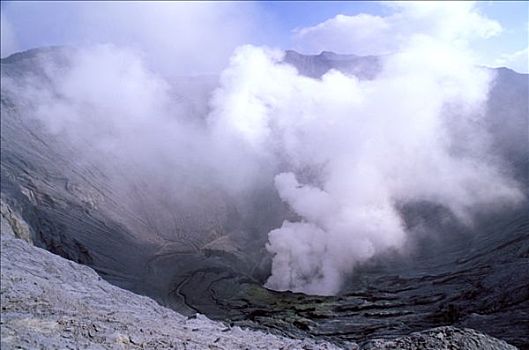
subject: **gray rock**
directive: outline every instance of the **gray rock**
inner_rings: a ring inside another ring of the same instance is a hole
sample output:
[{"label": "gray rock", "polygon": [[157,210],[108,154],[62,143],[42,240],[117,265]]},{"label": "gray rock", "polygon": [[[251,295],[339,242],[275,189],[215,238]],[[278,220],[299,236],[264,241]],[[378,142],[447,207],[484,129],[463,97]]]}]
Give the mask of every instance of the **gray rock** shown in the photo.
[{"label": "gray rock", "polygon": [[1,254],[1,349],[155,349],[299,349],[338,349],[337,345],[313,339],[291,339],[262,332],[232,327],[213,321],[200,314],[193,318],[188,318],[158,304],[151,299],[111,285],[105,281],[91,268],[69,261],[42,249],[32,246],[20,239],[15,238],[11,225],[2,217]]},{"label": "gray rock", "polygon": [[482,334],[471,329],[460,329],[447,326],[445,327],[440,327],[421,332],[416,332],[409,335],[392,340],[375,339],[368,342],[361,347],[362,350],[406,350],[429,349],[445,350],[454,349],[477,350],[513,350],[517,348],[505,342]]},{"label": "gray rock", "polygon": [[[202,349],[340,349],[332,343],[310,338],[294,339],[275,335],[265,332],[232,327],[220,322],[215,322],[200,314],[193,317],[187,317],[161,306],[149,298],[132,293],[109,284],[100,277],[90,268],[70,261],[33,246],[14,236],[12,227],[2,216],[1,255],[2,270],[1,275],[1,349],[32,349],[36,348],[55,349],[167,349],[171,348]],[[367,342],[360,348],[365,350],[384,349],[482,349],[486,350],[517,349],[504,342],[469,329],[462,330],[452,327],[441,327],[391,340],[378,339]],[[360,349],[356,343],[341,344],[350,349]]]}]

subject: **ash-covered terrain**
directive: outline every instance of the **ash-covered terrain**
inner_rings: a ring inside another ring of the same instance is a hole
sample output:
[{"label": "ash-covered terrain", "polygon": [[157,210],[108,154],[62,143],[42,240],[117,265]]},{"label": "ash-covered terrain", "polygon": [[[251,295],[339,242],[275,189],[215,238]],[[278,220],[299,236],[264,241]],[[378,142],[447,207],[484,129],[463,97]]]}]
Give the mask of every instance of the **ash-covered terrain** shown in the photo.
[{"label": "ash-covered terrain", "polygon": [[[77,49],[50,48],[27,51],[2,59],[1,130],[2,231],[8,226],[18,237],[59,256],[94,269],[105,281],[153,300],[184,315],[202,314],[233,327],[241,326],[308,341],[287,341],[286,348],[348,346],[356,343],[365,348],[421,348],[458,345],[462,348],[509,348],[506,343],[455,328],[430,329],[442,326],[473,329],[523,349],[529,347],[529,225],[527,197],[529,184],[528,107],[528,76],[508,69],[483,69],[491,75],[488,96],[477,116],[450,136],[463,139],[470,128],[480,127],[486,133],[487,152],[450,171],[468,175],[467,190],[459,199],[464,213],[475,198],[484,199],[486,210],[472,211],[470,218],[433,196],[399,197],[390,210],[398,214],[407,237],[396,245],[354,261],[354,269],[339,275],[338,292],[313,295],[268,289],[283,247],[270,245],[270,235],[285,221],[307,223],[313,218],[282,193],[270,174],[293,167],[300,182],[322,187],[320,172],[328,164],[290,159],[288,151],[298,146],[294,135],[307,131],[276,124],[277,130],[292,132],[272,167],[265,154],[255,165],[250,153],[238,143],[225,143],[224,123],[215,124],[215,115],[240,112],[218,102],[232,98],[228,87],[239,65],[221,77],[182,77],[163,85],[155,78],[144,79],[144,71],[126,56],[109,55],[105,47],[92,56],[83,54],[85,62],[76,61]],[[64,283],[77,272],[90,276],[74,283],[86,284],[88,301],[93,283],[143,303],[151,310],[162,310],[158,305],[105,284],[87,270],[2,235],[2,345],[15,347],[21,338],[29,349],[35,345],[58,347],[65,345],[40,333],[65,332],[57,315],[26,322],[16,312],[33,313],[32,309],[17,309],[17,274],[31,268],[33,258],[39,281],[46,276],[46,266],[56,266],[52,277]],[[329,68],[368,87],[383,71],[383,58],[338,55],[327,52],[312,57],[288,51],[270,71],[300,74],[293,90],[321,81],[327,82]],[[115,341],[137,342],[165,347],[191,336],[189,346],[208,343],[217,338],[204,334],[199,339],[182,330],[177,336],[164,328],[162,340],[137,333],[138,324],[130,321],[121,337],[100,315],[93,323],[83,323],[82,344],[92,344],[91,329],[103,329],[108,338],[96,338],[105,346]],[[253,333],[259,340],[246,343],[223,336],[221,325],[203,321],[219,335],[220,347],[274,347],[279,338]],[[318,274],[300,272],[298,265],[288,286],[273,289],[302,291],[319,285]],[[176,313],[166,310],[146,313],[148,327],[155,328],[158,313],[174,320],[159,319],[161,325],[178,328],[190,322]],[[498,165],[499,180],[482,186],[474,174],[490,175],[480,162],[490,155]],[[458,182],[445,180],[442,169],[432,169],[431,180],[447,191],[462,192]],[[143,121],[167,110],[176,110],[185,119],[175,126],[171,118],[158,120],[156,129]],[[304,106],[276,104],[279,97],[259,101],[272,111],[294,113]],[[82,68],[107,55],[115,59],[110,66],[96,65],[101,75],[94,79]],[[109,77],[124,70],[120,80],[130,104],[116,109],[121,97]],[[470,154],[485,144],[455,143],[449,154]],[[16,332],[40,326],[37,340]],[[40,297],[30,290],[20,292],[40,299],[56,308],[46,292]],[[212,141],[196,130],[214,125]],[[444,156],[427,148],[416,158]],[[325,114],[341,110],[318,110],[317,97],[311,112]],[[111,304],[105,306],[126,313],[126,304]],[[448,344],[432,345],[433,337],[449,339]],[[511,188],[516,188],[516,201],[505,201]],[[256,86],[235,85],[237,89],[255,91]],[[419,188],[423,180],[418,174],[411,186]],[[375,135],[369,127],[361,125],[364,135]],[[205,142],[213,142],[208,149],[196,148]],[[224,150],[236,148],[237,156],[232,156]],[[405,168],[420,174],[421,166]],[[384,152],[374,154],[385,164]],[[133,103],[146,95],[146,104]],[[259,93],[246,96],[259,100]],[[330,267],[323,262],[316,270]],[[127,122],[118,123],[120,113]],[[139,310],[134,318],[143,321]],[[307,256],[321,256],[317,250]],[[134,86],[139,76],[143,84]],[[303,156],[318,158],[318,153]],[[496,190],[500,195],[487,197]]]},{"label": "ash-covered terrain", "polygon": [[[248,330],[212,321],[199,313],[189,318],[161,306],[149,298],[137,295],[109,284],[88,267],[77,264],[30,245],[12,231],[14,227],[18,233],[24,224],[21,220],[8,222],[2,215],[1,245],[2,250],[1,329],[1,346],[6,349],[31,349],[35,348],[58,349],[70,348],[81,349],[106,349],[110,348],[153,349],[179,348],[196,349],[339,349],[336,345],[324,341],[307,338],[302,340],[283,337],[264,332]],[[439,348],[454,347],[469,349],[516,349],[503,341],[492,338],[469,329],[458,329],[450,327],[441,327],[392,340],[376,339],[364,344],[363,349],[415,349],[419,347]],[[347,348],[359,349],[358,344],[350,343]]]}]

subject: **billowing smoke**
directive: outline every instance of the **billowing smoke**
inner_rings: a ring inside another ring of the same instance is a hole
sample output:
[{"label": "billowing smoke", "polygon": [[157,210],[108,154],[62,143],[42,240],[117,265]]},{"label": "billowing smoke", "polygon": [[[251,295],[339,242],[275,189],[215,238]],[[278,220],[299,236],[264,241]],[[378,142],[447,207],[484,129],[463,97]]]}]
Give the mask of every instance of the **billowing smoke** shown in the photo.
[{"label": "billowing smoke", "polygon": [[225,67],[232,52],[237,46],[248,43],[260,43],[264,38],[262,18],[257,15],[260,8],[259,3],[207,2],[108,2],[92,3],[88,2],[66,3],[42,2],[25,3],[24,2],[2,2],[2,57],[13,52],[17,40],[25,43],[18,49],[52,45],[77,45],[90,46],[98,44],[112,43],[117,46],[131,48],[141,53],[146,66],[163,73],[165,77],[179,75],[210,74],[219,72]]},{"label": "billowing smoke", "polygon": [[[409,37],[394,54],[384,57],[381,71],[374,80],[361,80],[336,71],[329,71],[319,80],[300,76],[294,67],[281,63],[281,53],[263,48],[245,47],[238,50],[223,77],[223,86],[214,99],[217,114],[213,114],[215,127],[234,131],[259,156],[269,159],[276,167],[275,186],[281,198],[299,218],[295,221],[285,221],[282,226],[270,232],[267,248],[274,256],[271,275],[266,285],[272,289],[297,291],[313,294],[333,294],[339,291],[345,277],[360,263],[381,252],[402,247],[406,238],[406,229],[398,209],[398,203],[417,201],[433,202],[449,208],[463,222],[470,223],[473,211],[484,206],[499,205],[519,200],[521,194],[515,183],[502,174],[490,147],[490,141],[482,122],[492,76],[490,71],[475,66],[465,44],[465,32],[454,32],[450,27],[450,33],[442,32],[440,36],[408,33]],[[459,12],[458,22],[468,18],[479,24],[478,15],[465,6],[466,17]],[[429,13],[420,7],[414,14],[423,22]],[[471,33],[465,23],[464,30]]]},{"label": "billowing smoke", "polygon": [[[154,241],[161,239],[175,241],[197,248],[218,236],[234,203],[228,202],[231,193],[238,195],[252,184],[253,174],[257,173],[252,160],[228,147],[226,142],[215,141],[206,128],[207,94],[215,85],[210,78],[196,77],[170,82],[148,69],[137,52],[110,45],[98,45],[85,48],[56,50],[57,57],[46,53],[39,57],[37,74],[27,74],[22,78],[3,77],[2,85],[21,109],[21,113],[39,122],[63,150],[72,150],[67,158],[81,168],[96,169],[103,174],[97,186],[104,186],[112,198],[97,202],[98,207],[118,204],[122,210],[116,212],[116,219],[125,224],[139,237]],[[203,99],[204,106],[196,105],[194,99]],[[116,208],[105,208],[112,212]]]},{"label": "billowing smoke", "polygon": [[[387,55],[381,58],[381,69],[374,79],[364,80],[332,69],[318,79],[303,76],[292,66],[283,62],[283,51],[255,46],[240,46],[234,53],[219,80],[193,92],[193,78],[178,87],[147,68],[136,52],[109,45],[97,45],[69,52],[67,65],[44,62],[45,78],[38,81],[33,76],[22,82],[3,77],[2,85],[24,101],[18,103],[45,125],[48,131],[77,145],[76,161],[94,165],[103,170],[117,202],[133,213],[127,225],[165,240],[208,243],[226,223],[230,205],[241,206],[254,188],[266,188],[276,193],[289,208],[288,220],[268,233],[267,249],[273,255],[272,270],[266,286],[278,290],[290,290],[314,294],[333,294],[339,291],[346,277],[359,264],[382,252],[402,249],[407,237],[406,228],[398,208],[402,202],[427,201],[444,206],[463,222],[471,223],[474,212],[484,207],[513,203],[523,197],[515,183],[501,171],[500,161],[491,149],[489,136],[482,122],[493,74],[488,70],[476,66],[466,44],[468,34],[476,35],[466,24],[483,25],[471,7],[464,5],[450,31],[421,30],[419,35],[406,26],[406,37],[398,40]],[[433,12],[420,6],[414,11],[403,5],[406,11],[391,17],[389,24],[402,23],[402,16],[425,25]],[[208,106],[197,106],[190,102],[213,91]]]}]

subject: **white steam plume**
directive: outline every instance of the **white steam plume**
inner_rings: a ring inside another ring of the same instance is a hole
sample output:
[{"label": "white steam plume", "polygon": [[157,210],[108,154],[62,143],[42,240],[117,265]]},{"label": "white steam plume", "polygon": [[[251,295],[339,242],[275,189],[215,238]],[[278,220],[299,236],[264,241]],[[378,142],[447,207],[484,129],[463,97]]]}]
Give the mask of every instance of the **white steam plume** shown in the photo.
[{"label": "white steam plume", "polygon": [[104,175],[104,185],[113,202],[102,200],[95,203],[99,207],[106,205],[108,210],[115,210],[112,203],[118,203],[131,215],[126,217],[120,212],[115,216],[141,238],[156,241],[161,239],[178,240],[185,235],[184,243],[195,242],[206,243],[213,231],[221,233],[222,226],[226,221],[227,191],[238,192],[251,185],[253,161],[229,149],[214,147],[212,139],[205,128],[205,115],[196,114],[188,105],[194,94],[212,88],[198,84],[197,92],[193,92],[188,83],[182,88],[172,85],[150,70],[135,51],[108,45],[98,45],[79,49],[64,49],[58,53],[64,59],[55,61],[45,54],[40,56],[38,75],[27,74],[23,78],[2,76],[2,93],[9,91],[21,113],[40,121],[65,152],[74,146],[68,160],[84,169],[96,170]]},{"label": "white steam plume", "polygon": [[[501,174],[494,157],[488,153],[488,136],[479,122],[484,113],[490,83],[493,77],[489,71],[475,66],[464,44],[447,41],[443,31],[441,38],[422,34],[411,35],[396,53],[384,59],[382,70],[375,80],[365,81],[331,70],[319,80],[300,76],[294,68],[281,62],[281,52],[248,46],[239,49],[232,59],[230,67],[223,74],[222,89],[217,92],[212,122],[217,129],[230,132],[242,139],[255,154],[268,160],[281,171],[275,178],[275,186],[280,196],[300,218],[297,222],[285,221],[281,227],[270,232],[268,250],[274,255],[271,275],[266,285],[275,290],[290,290],[314,294],[333,294],[339,291],[345,277],[356,265],[385,250],[402,248],[406,236],[406,231],[396,206],[400,202],[425,200],[447,206],[461,221],[470,222],[473,211],[480,207],[515,202],[523,197],[515,183]],[[469,7],[464,6],[474,23],[480,23]],[[429,11],[414,11],[418,18],[423,13],[430,15]],[[459,39],[465,32],[451,36]]]}]

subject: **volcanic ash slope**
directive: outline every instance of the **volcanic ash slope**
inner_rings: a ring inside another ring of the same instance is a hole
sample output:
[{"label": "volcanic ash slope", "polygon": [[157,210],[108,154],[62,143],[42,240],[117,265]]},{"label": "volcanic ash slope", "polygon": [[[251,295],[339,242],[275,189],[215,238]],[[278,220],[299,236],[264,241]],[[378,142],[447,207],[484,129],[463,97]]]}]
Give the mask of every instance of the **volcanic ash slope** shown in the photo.
[{"label": "volcanic ash slope", "polygon": [[[58,349],[73,348],[108,349],[133,348],[164,349],[168,348],[201,349],[337,349],[336,345],[311,339],[291,339],[261,332],[232,327],[197,314],[197,318],[187,318],[158,304],[149,298],[137,295],[109,284],[100,277],[90,268],[73,262],[31,245],[21,239],[16,238],[14,232],[21,231],[13,226],[2,215],[1,220],[1,349]],[[363,344],[362,349],[426,349],[430,348],[445,349],[517,349],[506,343],[471,330],[461,330],[451,327],[441,327],[393,340],[373,340]],[[358,345],[350,343],[348,348],[359,349]]]}]

